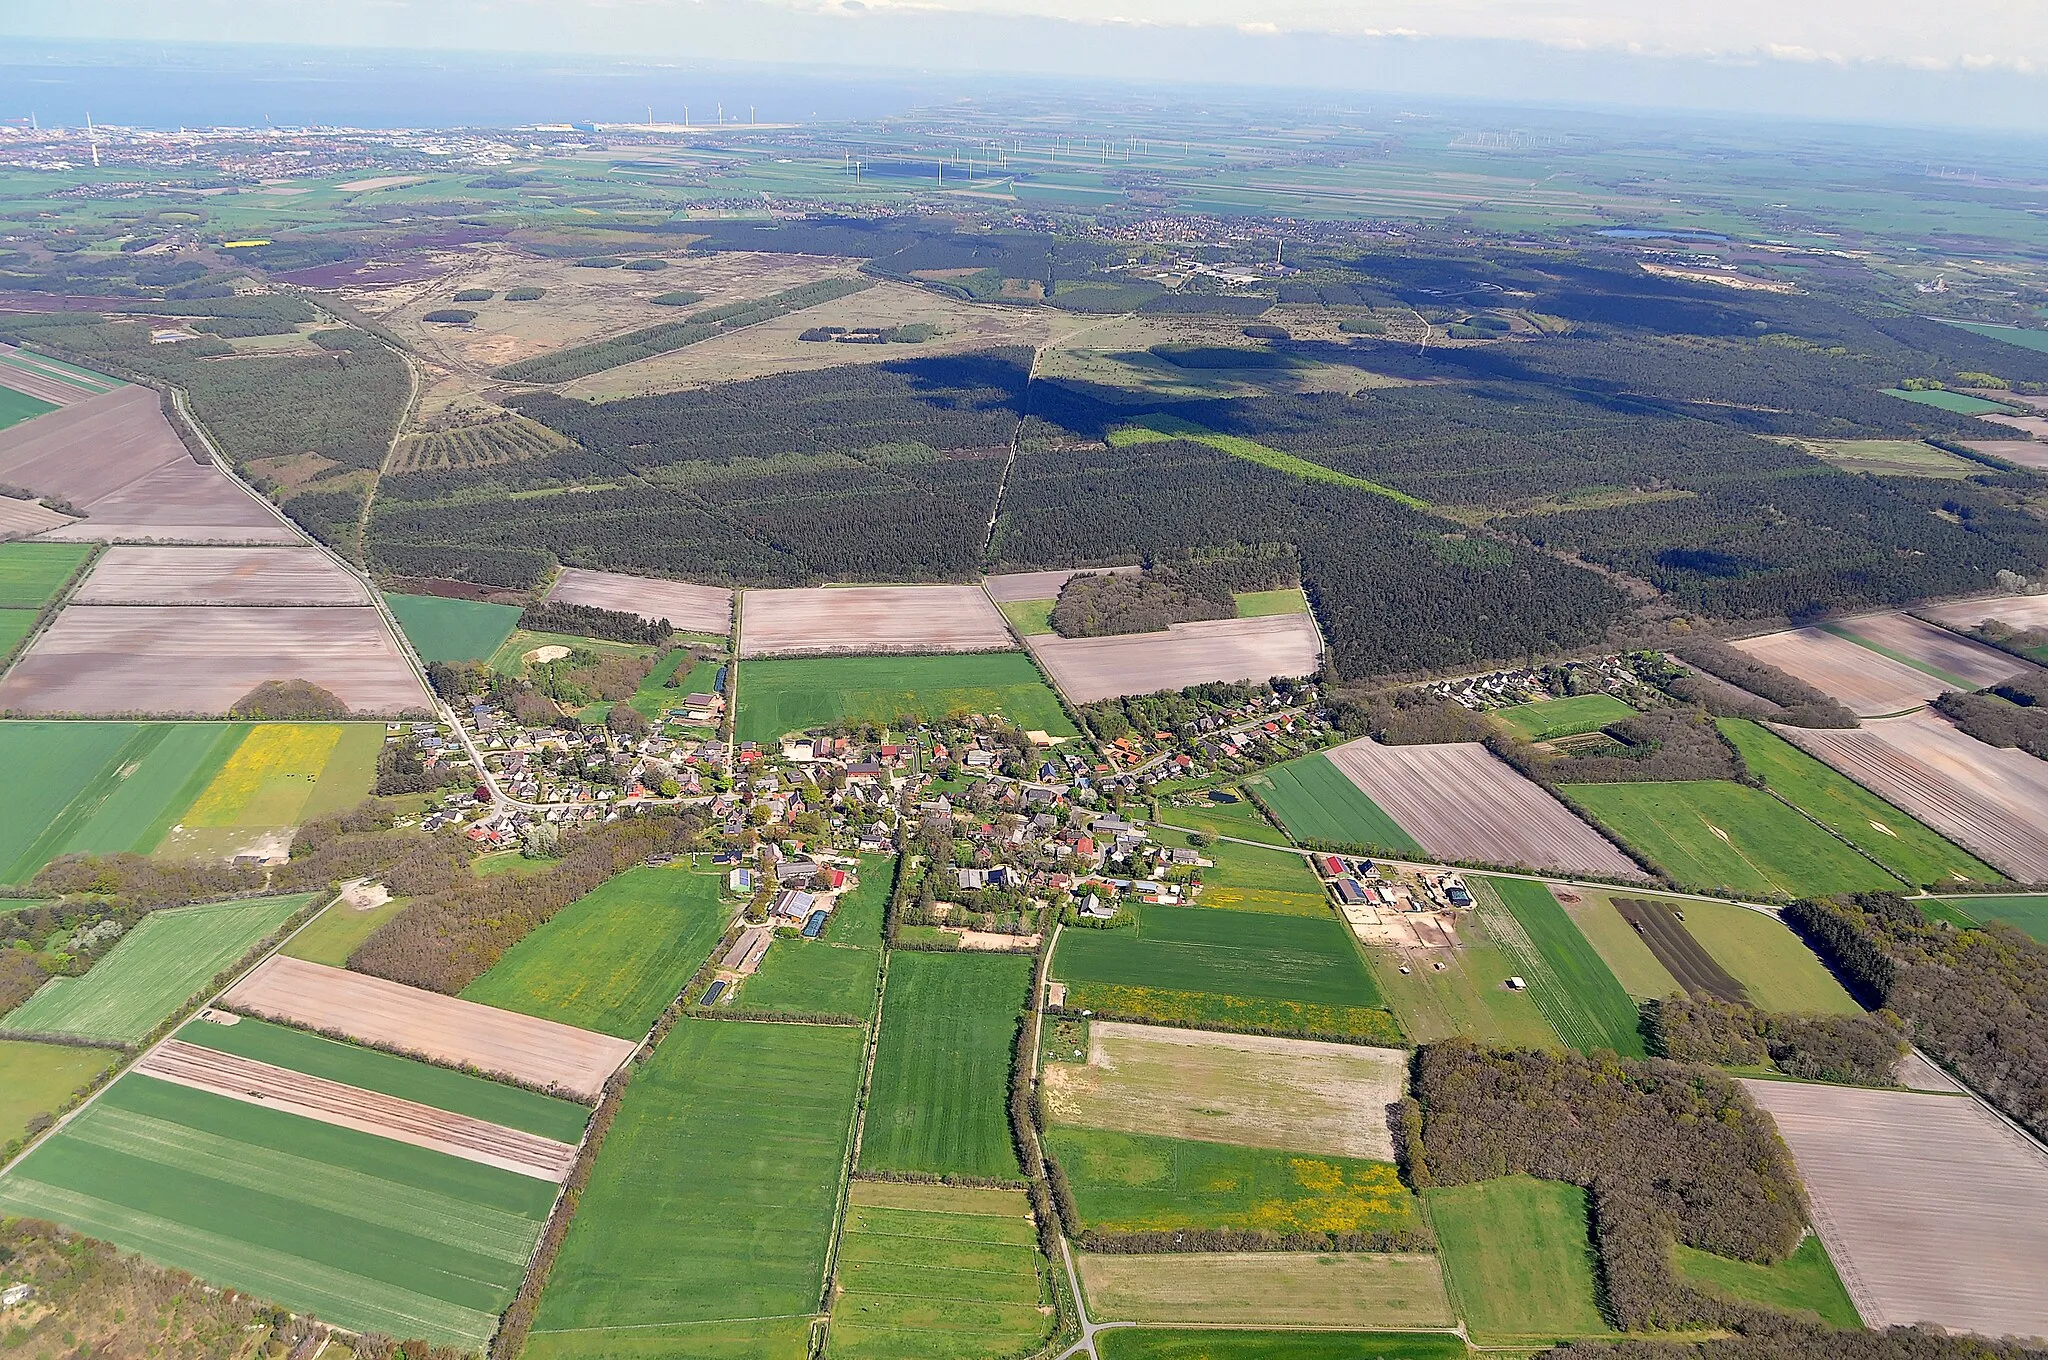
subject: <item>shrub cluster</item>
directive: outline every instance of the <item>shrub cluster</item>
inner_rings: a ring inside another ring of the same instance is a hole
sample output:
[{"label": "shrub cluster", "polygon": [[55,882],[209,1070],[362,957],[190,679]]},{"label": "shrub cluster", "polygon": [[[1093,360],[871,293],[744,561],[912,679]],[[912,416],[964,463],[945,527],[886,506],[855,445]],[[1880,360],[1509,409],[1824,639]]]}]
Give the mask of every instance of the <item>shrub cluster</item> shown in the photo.
[{"label": "shrub cluster", "polygon": [[1650,1040],[1664,1058],[1722,1066],[1771,1066],[1800,1079],[1885,1086],[1896,1085],[1895,1066],[1906,1049],[1896,1019],[1887,1013],[1844,1015],[1763,1012],[1747,1005],[1720,1000],[1701,991],[1648,1002],[1644,1008]]},{"label": "shrub cluster", "polygon": [[1770,701],[1787,711],[1778,719],[1791,725],[1818,728],[1845,728],[1858,726],[1857,717],[1838,701],[1776,667],[1744,653],[1718,639],[1698,638],[1677,645],[1672,651],[1684,662]]},{"label": "shrub cluster", "polygon": [[1967,734],[1994,746],[2019,749],[2040,759],[2048,759],[2048,686],[2027,677],[2015,677],[1987,693],[1945,693],[1935,699],[1932,706],[1957,724]]},{"label": "shrub cluster", "polygon": [[548,601],[525,607],[518,626],[529,631],[570,634],[626,643],[656,646],[664,645],[673,631],[667,620],[646,621],[637,613],[559,601]]},{"label": "shrub cluster", "polygon": [[2043,1360],[2048,1351],[2009,1341],[1993,1341],[1969,1335],[1950,1336],[1918,1327],[1895,1327],[1880,1331],[1841,1331],[1775,1314],[1758,1313],[1734,1323],[1735,1336],[1686,1342],[1634,1339],[1615,1342],[1575,1341],[1544,1353],[1547,1360]]}]

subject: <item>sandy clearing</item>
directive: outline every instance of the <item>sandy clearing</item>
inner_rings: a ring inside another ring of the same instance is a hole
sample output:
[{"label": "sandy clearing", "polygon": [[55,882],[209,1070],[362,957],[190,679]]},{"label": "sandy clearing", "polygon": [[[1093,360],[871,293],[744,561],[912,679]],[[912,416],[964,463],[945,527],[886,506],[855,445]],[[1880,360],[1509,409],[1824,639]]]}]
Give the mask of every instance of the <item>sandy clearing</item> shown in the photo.
[{"label": "sandy clearing", "polygon": [[2021,660],[1904,613],[1889,612],[1844,619],[1841,626],[1856,635],[1968,683],[1973,688],[1986,688],[2030,668]]},{"label": "sandy clearing", "polygon": [[1842,702],[1860,717],[1900,713],[1921,705],[1950,687],[1933,676],[1853,642],[1817,628],[1804,628],[1734,642],[1735,648],[1784,671]]},{"label": "sandy clearing", "polygon": [[934,653],[1009,650],[1016,647],[1002,616],[978,585],[904,585],[746,591],[742,598],[741,657],[746,658],[816,654]]},{"label": "sandy clearing", "polygon": [[1452,1325],[1455,1320],[1435,1255],[1403,1253],[1179,1253],[1148,1255],[1074,1253],[1092,1313],[1120,1321],[1319,1328],[1413,1328]]},{"label": "sandy clearing", "polygon": [[538,1086],[553,1087],[585,1101],[596,1100],[609,1076],[638,1048],[636,1043],[352,972],[273,955],[226,994],[222,1003],[260,1016],[389,1047],[443,1065],[464,1066]]},{"label": "sandy clearing", "polygon": [[563,569],[546,599],[638,614],[649,620],[665,619],[680,631],[726,635],[731,628],[734,595],[731,589],[569,567]]},{"label": "sandy clearing", "polygon": [[429,709],[431,702],[374,608],[69,605],[0,681],[0,712],[28,714],[219,716],[264,681],[303,678],[332,691],[353,713],[377,715]]},{"label": "sandy clearing", "polygon": [[1935,713],[1922,712],[1895,718],[1867,721],[1858,729],[1832,730],[1774,727],[1786,739],[2021,881],[2048,881],[2048,764],[2017,750],[1994,747],[1966,735]]},{"label": "sandy clearing", "polygon": [[1215,682],[1263,681],[1278,677],[1312,675],[1322,664],[1322,641],[1309,614],[1295,614],[1247,619],[1225,619],[1172,625],[1164,632],[1070,639],[1047,634],[1026,639],[1031,650],[1071,702],[1081,703]]},{"label": "sandy clearing", "polygon": [[1012,602],[1056,599],[1069,578],[1083,572],[1099,574],[1136,574],[1142,569],[1136,565],[1011,573],[985,577],[982,584],[992,598],[999,602]]},{"label": "sandy clearing", "polygon": [[1044,1077],[1049,1105],[1059,1122],[1086,1127],[1189,1138],[1204,1141],[1383,1160],[1394,1157],[1384,1108],[1403,1094],[1408,1056],[1404,1051],[1259,1036],[1229,1035],[1095,1020],[1091,1025],[1088,1063],[1048,1063]]},{"label": "sandy clearing", "polygon": [[367,591],[359,580],[336,565],[323,551],[309,547],[169,547],[116,545],[103,554],[73,597],[73,603],[155,605],[282,605],[327,606],[368,605]]},{"label": "sandy clearing", "polygon": [[42,533],[72,523],[71,517],[51,510],[35,501],[26,501],[0,496],[0,540],[26,537]]},{"label": "sandy clearing", "polygon": [[157,1079],[386,1138],[558,1184],[566,1179],[576,1160],[576,1146],[448,1111],[173,1039],[159,1046],[136,1064],[134,1071]]},{"label": "sandy clearing", "polygon": [[1947,627],[1969,629],[1989,620],[1997,620],[2017,629],[2048,629],[2048,594],[2025,596],[2009,596],[1960,602],[1919,610],[1927,617]]},{"label": "sandy clearing", "polygon": [[1641,869],[1555,798],[1476,743],[1386,746],[1362,737],[1328,752],[1329,759],[1363,792],[1433,855],[1449,860],[1553,869],[1647,882]]},{"label": "sandy clearing", "polygon": [[1925,1323],[1992,1336],[2048,1337],[2048,1291],[2041,1287],[2042,1264],[2048,1261],[2048,1156],[1973,1100],[1963,1097],[1750,1080],[1743,1083],[1753,1098],[1774,1117],[1807,1183],[1816,1227],[1868,1327]]}]

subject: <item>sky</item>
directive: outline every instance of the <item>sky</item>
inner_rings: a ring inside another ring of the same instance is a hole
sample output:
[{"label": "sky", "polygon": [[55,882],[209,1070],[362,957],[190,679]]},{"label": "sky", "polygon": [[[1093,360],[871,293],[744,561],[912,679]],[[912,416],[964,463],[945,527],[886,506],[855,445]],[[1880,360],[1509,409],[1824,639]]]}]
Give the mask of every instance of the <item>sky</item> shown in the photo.
[{"label": "sky", "polygon": [[1823,119],[2048,130],[2048,0],[1498,0],[176,0],[65,0],[65,4],[0,4],[0,37],[524,52],[666,61],[781,62],[891,68],[933,74],[975,73],[1232,84],[1476,97],[1540,103],[1747,112]]}]

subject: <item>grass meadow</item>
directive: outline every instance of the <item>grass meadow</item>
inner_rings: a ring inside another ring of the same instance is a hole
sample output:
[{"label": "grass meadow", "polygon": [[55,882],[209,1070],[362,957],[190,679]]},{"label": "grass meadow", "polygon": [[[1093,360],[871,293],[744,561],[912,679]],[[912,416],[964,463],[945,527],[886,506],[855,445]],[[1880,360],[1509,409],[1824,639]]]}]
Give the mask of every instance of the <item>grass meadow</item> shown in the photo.
[{"label": "grass meadow", "polygon": [[47,413],[58,408],[54,404],[8,387],[0,387],[0,430]]},{"label": "grass meadow", "polygon": [[1525,740],[1536,741],[1597,731],[1615,722],[1634,716],[1637,710],[1608,694],[1592,694],[1513,705],[1496,711],[1492,714]]},{"label": "grass meadow", "polygon": [[[1328,919],[1330,912],[1326,890],[1303,856],[1291,850],[1269,849],[1220,841],[1200,848],[1199,853],[1214,864],[1200,871],[1204,888],[1194,904],[1201,907]],[[1168,828],[1154,826],[1153,843],[1173,847],[1187,847],[1187,836]]]},{"label": "grass meadow", "polygon": [[1049,1336],[1054,1319],[1040,1308],[1047,1296],[1027,1199],[1021,1191],[856,1180],[852,1188],[834,1276],[841,1293],[834,1303],[827,1353],[836,1360],[969,1360],[1026,1353]]},{"label": "grass meadow", "polygon": [[1342,1332],[1119,1328],[1101,1333],[1096,1344],[1102,1360],[1463,1360],[1469,1353],[1463,1340],[1455,1334],[1418,1332]]},{"label": "grass meadow", "polygon": [[400,898],[372,908],[361,909],[339,902],[331,905],[294,935],[279,951],[286,956],[333,967],[345,967],[349,955],[374,932],[406,908],[409,900]]},{"label": "grass meadow", "polygon": [[92,554],[94,545],[45,542],[0,542],[0,608],[39,610],[55,596]]},{"label": "grass meadow", "polygon": [[[1436,1042],[1462,1036],[1490,1045],[1556,1048],[1563,1044],[1528,990],[1511,990],[1504,984],[1523,967],[1487,931],[1477,912],[1458,922],[1459,948],[1411,960],[1388,948],[1369,951],[1373,968],[1402,1033],[1413,1043]],[[1398,971],[1405,963],[1411,971],[1404,975]]]},{"label": "grass meadow", "polygon": [[1311,918],[1196,907],[1132,905],[1136,925],[1116,930],[1073,930],[1062,933],[1054,965],[1055,976],[1070,983],[1094,983],[1339,1006],[1376,1007],[1381,996],[1346,927],[1332,915]]},{"label": "grass meadow", "polygon": [[1677,1272],[1685,1281],[1709,1293],[1795,1312],[1809,1311],[1831,1326],[1848,1329],[1860,1328],[1863,1323],[1820,1237],[1810,1234],[1785,1261],[1769,1266],[1729,1259],[1680,1245],[1675,1248]]},{"label": "grass meadow", "polygon": [[860,1164],[866,1170],[955,1174],[1009,1178],[1020,1173],[1007,1118],[1008,1078],[1018,1016],[1028,1000],[1034,961],[1027,956],[898,952],[891,955],[882,1006],[882,1020],[863,1129]]},{"label": "grass meadow", "polygon": [[0,1039],[0,1144],[21,1136],[34,1116],[51,1112],[77,1090],[112,1065],[118,1056],[116,1050]]},{"label": "grass meadow", "polygon": [[34,629],[39,615],[37,610],[14,608],[0,608],[0,663],[4,663]]},{"label": "grass meadow", "polygon": [[676,867],[640,867],[627,870],[563,909],[508,950],[498,962],[461,992],[461,998],[624,1038],[640,1039],[702,964],[731,917],[719,899],[720,877]]},{"label": "grass meadow", "polygon": [[302,894],[152,911],[82,977],[55,977],[0,1021],[1,1027],[30,1033],[48,1033],[125,1042],[137,1042],[196,995],[219,973],[312,900],[314,894]]},{"label": "grass meadow", "polygon": [[1420,1204],[1401,1182],[1392,1163],[1128,1133],[1057,1126],[1049,1132],[1046,1144],[1066,1177],[1085,1227],[1096,1231],[1267,1230],[1277,1233],[1403,1232],[1416,1225]]},{"label": "grass meadow", "polygon": [[196,1018],[180,1028],[177,1036],[183,1042],[521,1130],[571,1144],[579,1140],[590,1113],[585,1106],[449,1068],[436,1066],[245,1016],[231,1027]]},{"label": "grass meadow", "polygon": [[1772,791],[1910,884],[1934,886],[1958,881],[1991,883],[2001,880],[2001,874],[1904,812],[1872,794],[1758,724],[1741,719],[1721,719],[1716,726],[1735,745],[1750,770],[1763,778]]},{"label": "grass meadow", "polygon": [[1374,847],[1404,854],[1422,855],[1422,847],[1327,758],[1319,753],[1271,768],[1247,780],[1295,840],[1306,842],[1316,841]]},{"label": "grass meadow", "polygon": [[1469,1185],[1430,1189],[1424,1196],[1454,1302],[1476,1342],[1539,1342],[1605,1333],[1611,1331],[1597,1306],[1595,1265],[1586,1192],[1578,1186],[1517,1175]]},{"label": "grass meadow", "polygon": [[1729,781],[1686,782],[1570,785],[1561,789],[1567,800],[1666,872],[1678,886],[1693,890],[1722,890],[1755,897],[1791,897],[1897,888],[1896,878],[1767,793]]},{"label": "grass meadow", "polygon": [[430,596],[387,594],[385,599],[422,662],[481,662],[487,660],[511,634],[521,614],[520,607]]},{"label": "grass meadow", "polygon": [[2048,895],[2008,895],[2004,896],[1977,896],[1943,899],[1937,902],[1923,901],[1918,904],[1932,917],[1950,920],[1962,925],[1975,925],[1996,921],[2011,925],[2038,941],[2048,941]]},{"label": "grass meadow", "polygon": [[[1561,1038],[1582,1053],[1606,1047],[1628,1058],[1645,1056],[1637,1005],[1590,942],[1543,883],[1521,879],[1473,877],[1467,878],[1490,930],[1527,979],[1534,1002]],[[1512,923],[1494,918],[1489,893],[1510,914]]]},{"label": "grass meadow", "polygon": [[1027,601],[998,601],[997,608],[1021,637],[1049,635],[1054,631],[1050,622],[1050,613],[1056,600],[1031,600]]},{"label": "grass meadow", "polygon": [[1811,1011],[1838,1014],[1858,1014],[1862,1009],[1792,929],[1773,917],[1732,903],[1686,901],[1678,905],[1686,929],[1723,968],[1740,982],[1754,1006],[1766,1011]]},{"label": "grass meadow", "polygon": [[1020,728],[1072,737],[1078,732],[1027,652],[934,656],[872,656],[748,661],[739,668],[737,739],[771,743],[786,733],[818,727],[866,722],[893,727],[899,720],[938,717],[957,711],[999,714]]},{"label": "grass meadow", "polygon": [[0,1184],[0,1212],[47,1218],[171,1266],[348,1327],[481,1350],[516,1288],[555,1194],[551,1183],[371,1135],[132,1074],[119,1080],[77,1119],[26,1157]]},{"label": "grass meadow", "polygon": [[1304,591],[1299,586],[1273,590],[1235,594],[1236,618],[1250,618],[1309,613],[1309,608]]},{"label": "grass meadow", "polygon": [[1204,833],[1212,837],[1227,836],[1283,847],[1291,845],[1285,833],[1269,822],[1249,800],[1242,797],[1235,803],[1209,803],[1196,807],[1162,804],[1158,809],[1158,821],[1163,824]]},{"label": "grass meadow", "polygon": [[847,1016],[864,1021],[872,1017],[876,1002],[885,910],[892,885],[892,859],[886,855],[863,856],[857,888],[841,896],[821,937],[815,940],[777,938],[754,975],[746,980],[732,1009]]},{"label": "grass meadow", "polygon": [[811,1318],[817,1313],[861,1070],[864,1036],[858,1028],[686,1019],[680,1021],[632,1078],[543,1293],[525,1355],[534,1358],[752,1354],[804,1360]]}]

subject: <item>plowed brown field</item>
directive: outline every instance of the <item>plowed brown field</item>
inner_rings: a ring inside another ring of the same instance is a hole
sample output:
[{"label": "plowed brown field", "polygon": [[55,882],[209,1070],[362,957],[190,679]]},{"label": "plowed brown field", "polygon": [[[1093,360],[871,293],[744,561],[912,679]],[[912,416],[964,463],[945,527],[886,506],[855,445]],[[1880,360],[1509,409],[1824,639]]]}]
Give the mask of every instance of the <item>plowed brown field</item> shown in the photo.
[{"label": "plowed brown field", "polygon": [[1162,632],[1071,639],[1050,635],[1027,638],[1034,655],[1071,702],[1081,703],[1215,682],[1263,681],[1277,677],[1311,675],[1322,666],[1321,639],[1309,614],[1292,614],[1246,619],[1226,619],[1177,624]]},{"label": "plowed brown field", "polygon": [[746,591],[742,603],[741,657],[746,658],[799,655],[973,652],[1015,649],[1004,618],[978,586],[920,585]]},{"label": "plowed brown field", "polygon": [[1951,686],[1933,676],[1818,628],[1804,628],[1735,642],[1737,649],[1784,671],[1843,703],[1858,715],[1865,717],[1899,713],[1918,707]]},{"label": "plowed brown field", "polygon": [[1892,612],[1847,618],[1840,626],[1851,633],[1965,683],[1972,688],[1986,688],[2030,667],[2014,657],[1903,613]]},{"label": "plowed brown field", "polygon": [[650,620],[666,619],[673,628],[683,631],[723,635],[731,631],[733,592],[728,588],[564,567],[547,599],[633,613]]},{"label": "plowed brown field", "polygon": [[116,546],[109,548],[73,597],[73,603],[152,605],[365,605],[370,602],[363,583],[335,564],[323,551],[309,547]]}]

